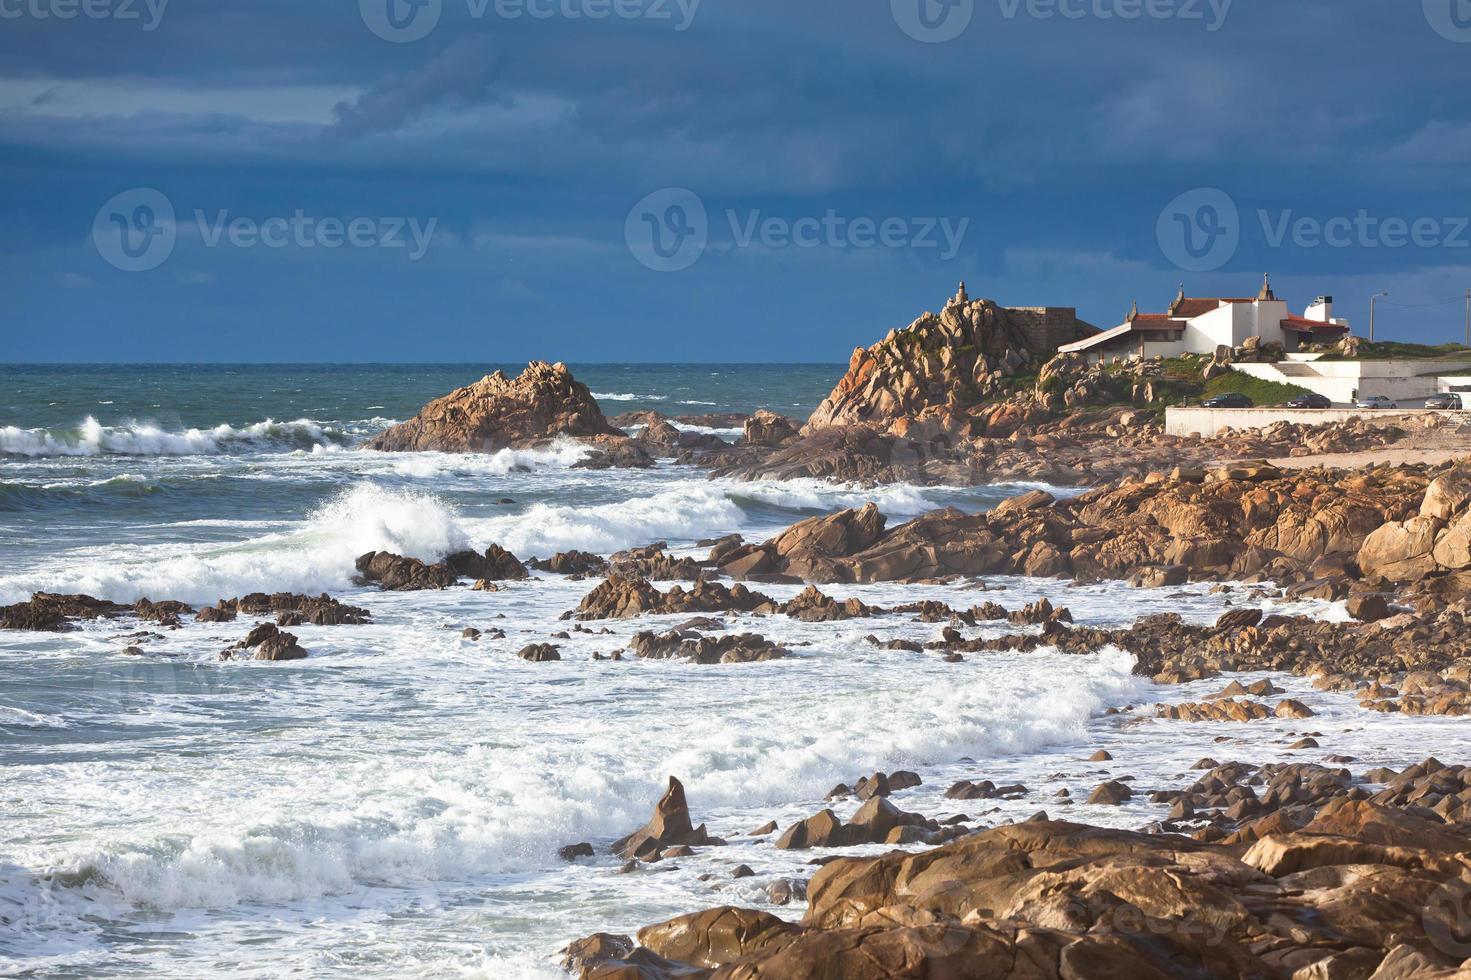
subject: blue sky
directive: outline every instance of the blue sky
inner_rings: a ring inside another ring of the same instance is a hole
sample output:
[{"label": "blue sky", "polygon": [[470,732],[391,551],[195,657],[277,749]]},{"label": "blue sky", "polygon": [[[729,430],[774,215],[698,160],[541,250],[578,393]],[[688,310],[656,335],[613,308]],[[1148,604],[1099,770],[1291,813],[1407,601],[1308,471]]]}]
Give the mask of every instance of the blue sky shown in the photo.
[{"label": "blue sky", "polygon": [[1327,292],[1362,331],[1378,290],[1380,336],[1439,342],[1460,338],[1471,271],[1471,1],[1450,0],[574,0],[152,0],[0,0],[1,361],[836,361],[944,300],[963,278],[973,294],[1013,305],[1072,305],[1095,324],[1115,325],[1133,303],[1161,310],[1183,279],[1192,295],[1254,295],[1265,271],[1296,308]]}]

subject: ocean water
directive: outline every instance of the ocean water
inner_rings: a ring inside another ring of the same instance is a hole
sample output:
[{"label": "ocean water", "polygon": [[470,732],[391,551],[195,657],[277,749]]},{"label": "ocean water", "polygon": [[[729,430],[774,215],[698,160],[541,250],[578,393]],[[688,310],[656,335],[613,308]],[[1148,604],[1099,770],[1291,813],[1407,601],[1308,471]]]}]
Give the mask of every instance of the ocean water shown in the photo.
[{"label": "ocean water", "polygon": [[[0,604],[43,590],[208,603],[253,591],[326,591],[373,611],[373,625],[293,628],[312,657],[296,663],[220,662],[217,654],[252,624],[191,625],[141,641],[143,656],[124,655],[132,628],[98,622],[65,634],[0,633],[0,976],[558,976],[556,950],[591,931],[626,931],[683,912],[726,902],[771,908],[763,887],[778,877],[809,877],[811,852],[782,852],[745,833],[772,818],[783,826],[824,807],[827,789],[877,769],[914,768],[925,784],[895,796],[900,807],[993,823],[1038,811],[1130,827],[1163,816],[1142,798],[1116,810],[1058,803],[1061,786],[1080,798],[1101,780],[1131,774],[1140,789],[1183,785],[1196,758],[1303,759],[1285,747],[1305,730],[1322,732],[1323,751],[1356,755],[1363,766],[1408,764],[1456,731],[1446,720],[1371,716],[1292,677],[1278,682],[1321,712],[1312,720],[1193,726],[1150,719],[1154,702],[1188,700],[1222,687],[1223,680],[1161,690],[1132,675],[1128,654],[968,656],[963,663],[876,648],[864,637],[934,639],[942,627],[896,616],[828,625],[726,615],[731,629],[761,633],[792,648],[792,657],[771,663],[703,667],[674,661],[595,661],[643,629],[671,626],[684,616],[605,623],[561,641],[561,663],[524,664],[514,652],[568,626],[558,619],[594,585],[545,574],[498,592],[381,593],[351,585],[353,558],[375,548],[432,559],[450,550],[498,542],[525,559],[572,548],[603,553],[660,540],[693,555],[698,540],[736,531],[756,540],[803,517],[874,500],[893,523],[945,505],[979,512],[1027,486],[853,488],[819,483],[733,483],[667,464],[647,472],[580,472],[575,444],[491,456],[383,455],[354,448],[369,435],[491,367],[133,367],[0,368]],[[804,418],[841,374],[841,366],[588,366],[573,366],[611,413],[644,408],[684,415],[771,408]],[[1120,624],[1163,610],[1210,622],[1233,600],[1202,587],[1159,591],[998,578],[981,584],[828,588],[881,606],[931,597],[965,606],[990,598],[1014,608],[1045,594],[1085,623]],[[670,774],[683,779],[695,817],[730,844],[624,875],[605,845],[646,821]],[[1032,791],[1020,801],[953,804],[942,793],[958,778],[1024,782]],[[569,865],[555,851],[580,840],[599,846],[598,858]],[[1303,602],[1269,607],[1342,617],[1334,604]],[[463,640],[464,627],[504,629],[505,640]],[[1083,762],[1102,746],[1116,762]],[[742,862],[758,875],[731,879]],[[796,587],[762,589],[785,599]]]}]

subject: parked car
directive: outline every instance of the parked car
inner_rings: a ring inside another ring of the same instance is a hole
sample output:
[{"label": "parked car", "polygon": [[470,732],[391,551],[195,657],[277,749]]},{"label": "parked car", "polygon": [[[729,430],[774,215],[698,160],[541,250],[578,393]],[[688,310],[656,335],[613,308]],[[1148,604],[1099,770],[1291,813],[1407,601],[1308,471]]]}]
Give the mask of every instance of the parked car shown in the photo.
[{"label": "parked car", "polygon": [[1429,409],[1439,409],[1462,410],[1464,406],[1461,394],[1453,393],[1440,393],[1432,396],[1426,400],[1425,407]]},{"label": "parked car", "polygon": [[1359,399],[1356,403],[1356,407],[1362,409],[1398,409],[1398,404],[1383,396],[1370,396],[1368,397]]},{"label": "parked car", "polygon": [[1246,395],[1234,392],[1228,392],[1208,398],[1201,403],[1204,408],[1249,408],[1254,407],[1254,402]]},{"label": "parked car", "polygon": [[1293,398],[1286,403],[1286,407],[1300,409],[1326,409],[1332,407],[1332,401],[1327,397],[1315,392],[1307,392]]}]

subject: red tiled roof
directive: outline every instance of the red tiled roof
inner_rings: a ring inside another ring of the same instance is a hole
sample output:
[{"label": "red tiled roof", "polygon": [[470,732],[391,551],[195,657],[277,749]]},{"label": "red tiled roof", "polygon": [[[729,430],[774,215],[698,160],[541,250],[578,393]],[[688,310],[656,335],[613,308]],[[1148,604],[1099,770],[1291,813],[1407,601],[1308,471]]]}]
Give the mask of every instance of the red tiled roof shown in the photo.
[{"label": "red tiled roof", "polygon": [[1174,305],[1174,316],[1189,319],[1199,316],[1217,309],[1223,304],[1248,303],[1255,302],[1255,298],[1185,298]]},{"label": "red tiled roof", "polygon": [[1331,330],[1346,331],[1350,328],[1347,325],[1304,318],[1296,316],[1290,316],[1281,321],[1282,328],[1302,332],[1310,332],[1322,330]]}]

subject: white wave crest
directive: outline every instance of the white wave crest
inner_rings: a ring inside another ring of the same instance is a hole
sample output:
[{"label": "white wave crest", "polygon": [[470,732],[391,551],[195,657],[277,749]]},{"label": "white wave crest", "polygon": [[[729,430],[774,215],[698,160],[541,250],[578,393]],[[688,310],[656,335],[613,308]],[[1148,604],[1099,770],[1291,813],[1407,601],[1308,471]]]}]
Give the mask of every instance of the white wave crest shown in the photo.
[{"label": "white wave crest", "polygon": [[83,593],[128,603],[144,596],[175,599],[198,604],[257,591],[318,592],[349,588],[357,556],[375,549],[431,561],[471,545],[454,509],[428,494],[390,491],[371,484],[358,484],[314,512],[299,530],[266,536],[231,545],[192,546],[186,550],[174,545],[135,550],[126,561],[102,555],[58,573],[0,576],[0,599],[14,601],[35,591]]},{"label": "white wave crest", "polygon": [[592,396],[597,400],[618,401],[640,401],[661,402],[667,400],[668,396],[660,395],[648,395],[632,393],[610,393],[592,392]]},{"label": "white wave crest", "polygon": [[280,423],[270,419],[240,428],[225,424],[206,429],[193,428],[177,431],[168,431],[152,423],[135,422],[122,426],[105,426],[90,416],[73,430],[8,427],[0,428],[0,453],[25,456],[87,456],[110,455],[163,456],[211,455],[228,452],[235,448],[261,447],[271,445],[299,448],[328,444],[344,435],[308,418]]},{"label": "white wave crest", "polygon": [[479,538],[495,541],[518,555],[547,557],[554,553],[574,549],[604,554],[661,540],[687,541],[737,530],[745,521],[744,513],[721,489],[693,481],[653,494],[614,503],[583,507],[537,503],[522,513],[476,522],[475,529]]},{"label": "white wave crest", "polygon": [[[552,737],[537,729],[506,727],[492,744],[392,756],[365,755],[307,784],[256,785],[253,806],[226,819],[195,821],[183,835],[123,839],[57,856],[66,880],[92,882],[131,905],[168,910],[229,907],[245,902],[286,902],[418,882],[541,868],[558,843],[617,835],[642,822],[672,772],[679,775],[699,808],[748,807],[818,799],[828,786],[851,773],[935,761],[1008,755],[1083,740],[1088,720],[1107,704],[1139,694],[1143,681],[1131,676],[1132,657],[1111,649],[1093,658],[1038,655],[1023,669],[997,667],[958,677],[952,672],[929,672],[906,684],[874,685],[851,698],[811,699],[799,685],[740,703],[739,724],[722,712],[691,711],[678,725],[650,726],[631,740]],[[210,785],[209,806],[233,805],[223,786]]]}]

